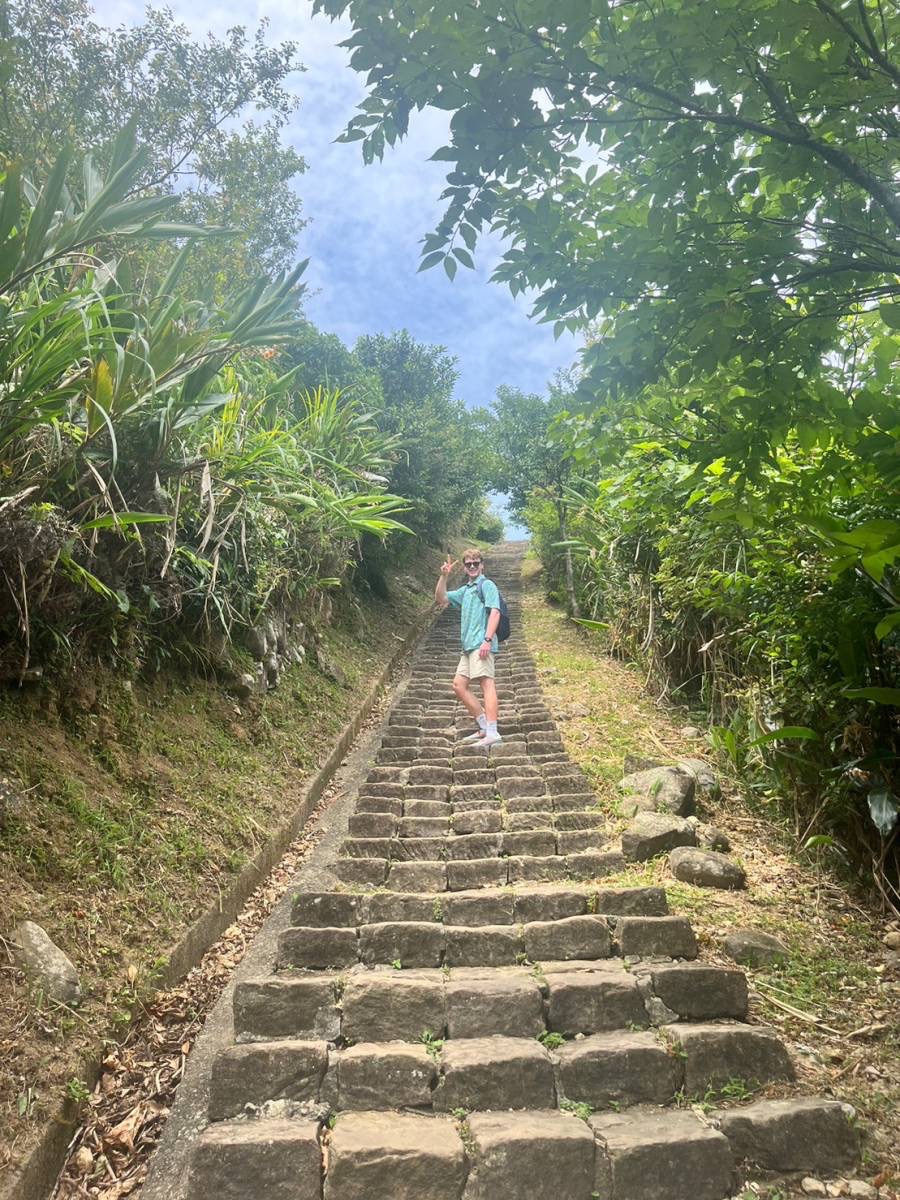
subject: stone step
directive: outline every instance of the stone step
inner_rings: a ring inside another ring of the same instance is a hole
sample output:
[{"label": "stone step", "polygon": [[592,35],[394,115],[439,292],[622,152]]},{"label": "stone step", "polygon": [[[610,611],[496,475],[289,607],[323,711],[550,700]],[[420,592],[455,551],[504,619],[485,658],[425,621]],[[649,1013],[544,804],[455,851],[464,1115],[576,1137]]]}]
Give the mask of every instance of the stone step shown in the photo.
[{"label": "stone step", "polygon": [[664,889],[652,886],[631,888],[563,887],[548,885],[530,887],[526,885],[499,890],[469,889],[450,894],[407,892],[379,892],[374,894],[339,892],[311,892],[295,895],[292,907],[292,925],[325,927],[345,927],[396,920],[433,920],[452,925],[509,924],[592,914],[615,917],[628,915],[661,916],[668,913]]},{"label": "stone step", "polygon": [[[568,1039],[657,1024],[661,1013],[671,1023],[674,1010],[662,1004],[651,977],[625,970],[620,960],[572,960],[543,963],[539,971],[529,967],[376,970],[271,975],[238,982],[233,997],[234,1034],[239,1041],[284,1039],[379,1042],[397,1040],[418,1041],[426,1030],[438,1037],[512,1036],[535,1037],[551,1032]],[[706,1018],[733,1019],[746,1015],[746,984],[743,1009],[735,1001],[733,976],[744,976],[728,968],[706,968],[691,1007],[702,1007]],[[663,989],[671,1002],[671,988],[667,982]]]},{"label": "stone step", "polygon": [[646,1107],[593,1115],[586,1121],[559,1109],[471,1112],[463,1120],[447,1116],[379,1111],[339,1112],[330,1130],[318,1121],[300,1118],[223,1122],[209,1127],[197,1141],[192,1157],[186,1200],[241,1200],[265,1196],[267,1200],[323,1200],[341,1200],[587,1200],[722,1200],[732,1194],[735,1169],[747,1150],[765,1155],[773,1169],[824,1173],[852,1168],[858,1157],[858,1138],[841,1106],[830,1101],[767,1101],[702,1119],[690,1111]]},{"label": "stone step", "polygon": [[368,1109],[414,1109],[434,1111],[553,1108],[561,1100],[588,1105],[594,1109],[642,1104],[671,1105],[682,1084],[682,1065],[653,1032],[619,1031],[594,1035],[563,1044],[552,1053],[538,1039],[497,1034],[443,1039],[425,1029],[418,1041],[364,1041],[336,1048],[323,1041],[283,1040],[238,1044],[220,1052],[212,1064],[208,1118],[213,1121],[228,1119],[277,1101],[298,1105],[324,1103],[333,1111]]},{"label": "stone step", "polygon": [[[512,965],[524,961],[539,962],[545,959],[570,959],[589,960],[608,957],[614,952],[609,924],[604,916],[589,914],[548,921],[472,926],[455,926],[430,919],[426,921],[385,921],[346,927],[326,926],[295,926],[282,932],[278,940],[278,967],[316,970],[351,967],[359,963],[416,967]],[[679,918],[621,918],[625,921],[667,921]]]},{"label": "stone step", "polygon": [[566,880],[592,880],[616,874],[624,868],[625,860],[619,851],[593,850],[543,856],[514,855],[467,860],[421,860],[392,862],[386,857],[340,857],[331,865],[335,875],[344,885],[381,887],[386,883],[394,890],[434,891],[457,890],[530,882],[560,882]]}]

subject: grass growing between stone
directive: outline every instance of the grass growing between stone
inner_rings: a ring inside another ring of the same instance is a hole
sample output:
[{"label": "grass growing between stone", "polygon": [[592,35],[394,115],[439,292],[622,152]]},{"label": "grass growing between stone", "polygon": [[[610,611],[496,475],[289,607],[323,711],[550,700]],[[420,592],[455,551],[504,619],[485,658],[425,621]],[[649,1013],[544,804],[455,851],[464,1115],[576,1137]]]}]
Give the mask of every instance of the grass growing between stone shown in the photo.
[{"label": "grass growing between stone", "polygon": [[433,553],[395,584],[391,601],[372,599],[362,608],[346,604],[344,616],[322,631],[329,659],[343,678],[340,684],[309,662],[289,668],[276,691],[239,705],[220,685],[171,673],[151,681],[126,681],[96,669],[37,692],[0,691],[0,773],[20,799],[0,823],[0,935],[7,935],[20,918],[38,921],[73,960],[81,975],[84,1000],[71,1010],[33,993],[13,963],[10,947],[0,938],[0,1175],[24,1160],[43,1123],[66,1096],[72,1105],[83,1099],[85,1062],[94,1059],[103,1040],[120,1041],[166,964],[166,954],[187,928],[227,890],[229,883],[295,809],[304,788],[405,633],[429,611],[440,556]]},{"label": "grass growing between stone", "polygon": [[[857,899],[850,883],[790,851],[790,837],[762,812],[750,811],[723,777],[723,799],[700,816],[722,828],[732,842],[732,855],[747,871],[747,891],[733,892],[702,888],[674,880],[664,858],[632,865],[601,883],[621,886],[661,885],[666,889],[671,910],[688,917],[696,929],[703,959],[728,963],[719,946],[723,935],[737,927],[752,927],[777,936],[788,948],[784,963],[749,971],[753,1020],[774,1026],[789,1045],[798,1070],[798,1091],[843,1099],[853,1104],[868,1132],[861,1175],[890,1192],[900,1186],[900,974],[896,956],[883,949],[884,922]],[[685,755],[712,758],[706,742],[680,734],[692,714],[658,705],[646,693],[638,671],[606,655],[601,639],[578,628],[543,597],[539,563],[529,556],[524,565],[524,635],[535,660],[545,694],[570,756],[586,772],[615,828],[620,818],[616,785],[627,753],[669,761]],[[736,1094],[717,1098],[717,1103],[740,1103],[745,1097]],[[766,1095],[784,1094],[784,1086],[765,1090]]]}]

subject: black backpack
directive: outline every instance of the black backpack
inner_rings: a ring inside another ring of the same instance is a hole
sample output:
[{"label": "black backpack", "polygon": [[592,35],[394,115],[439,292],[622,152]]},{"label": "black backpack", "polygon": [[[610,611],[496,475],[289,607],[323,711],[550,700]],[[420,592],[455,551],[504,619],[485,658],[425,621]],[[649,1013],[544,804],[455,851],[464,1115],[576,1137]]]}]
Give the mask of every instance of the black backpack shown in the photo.
[{"label": "black backpack", "polygon": [[[498,642],[502,642],[508,639],[510,635],[510,622],[508,608],[505,600],[498,587],[500,618],[496,632]],[[484,606],[483,587],[483,577],[479,576],[477,580],[477,589],[479,598]]]}]

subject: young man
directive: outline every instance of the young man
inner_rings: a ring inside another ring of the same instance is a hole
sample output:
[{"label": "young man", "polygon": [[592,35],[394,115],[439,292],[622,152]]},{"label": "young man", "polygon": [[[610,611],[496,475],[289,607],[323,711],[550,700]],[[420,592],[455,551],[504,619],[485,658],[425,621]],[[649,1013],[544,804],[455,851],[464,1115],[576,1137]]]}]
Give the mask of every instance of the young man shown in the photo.
[{"label": "young man", "polygon": [[[453,682],[454,693],[476,722],[476,732],[462,740],[487,748],[502,741],[497,729],[498,702],[494,678],[494,661],[498,648],[496,632],[501,617],[499,593],[495,584],[483,576],[483,561],[479,550],[472,548],[463,552],[462,560],[467,582],[461,587],[448,592],[447,578],[458,562],[451,562],[449,553],[435,588],[435,600],[439,606],[446,607],[448,603],[461,609],[461,633],[462,653]],[[480,683],[484,705],[470,691],[470,682],[477,679]]]}]

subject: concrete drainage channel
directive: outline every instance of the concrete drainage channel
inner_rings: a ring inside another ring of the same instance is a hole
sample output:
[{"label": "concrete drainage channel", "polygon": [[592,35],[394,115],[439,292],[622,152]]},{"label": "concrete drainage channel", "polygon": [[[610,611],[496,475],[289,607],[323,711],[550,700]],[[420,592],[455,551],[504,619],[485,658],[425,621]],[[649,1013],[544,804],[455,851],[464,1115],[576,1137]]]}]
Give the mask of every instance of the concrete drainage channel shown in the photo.
[{"label": "concrete drainage channel", "polygon": [[[459,744],[471,725],[447,686],[458,656],[457,621],[451,613],[437,622],[417,650],[408,686],[398,695],[360,785],[326,813],[327,833],[254,943],[199,1039],[141,1200],[546,1200],[724,1200],[752,1171],[825,1174],[852,1169],[858,1158],[857,1134],[843,1105],[831,1100],[766,1100],[698,1113],[689,1100],[718,1094],[740,1080],[760,1086],[793,1080],[791,1057],[772,1030],[748,1022],[746,979],[740,970],[702,964],[689,921],[668,911],[663,889],[604,884],[625,863],[584,776],[567,757],[540,692],[532,662],[516,635],[498,659],[502,744],[487,751]],[[511,546],[492,551],[491,568],[517,622],[521,549]]]},{"label": "concrete drainage channel", "polygon": [[[409,654],[411,649],[431,625],[432,617],[429,613],[403,639],[355,712],[349,717],[329,756],[304,788],[300,802],[254,858],[168,952],[166,968],[158,983],[164,989],[174,986],[198,963],[224,930],[230,925],[254,890],[263,882],[299,833],[340,768],[345,790],[351,795],[358,782],[352,771],[361,771],[380,735],[377,728],[365,736],[361,746],[348,756],[348,752],[378,703],[382,690]],[[67,1101],[49,1120],[44,1134],[20,1169],[0,1183],[0,1200],[44,1200],[53,1192],[76,1122],[73,1105]],[[86,1066],[84,1075],[92,1088],[99,1074],[99,1064]]]}]

